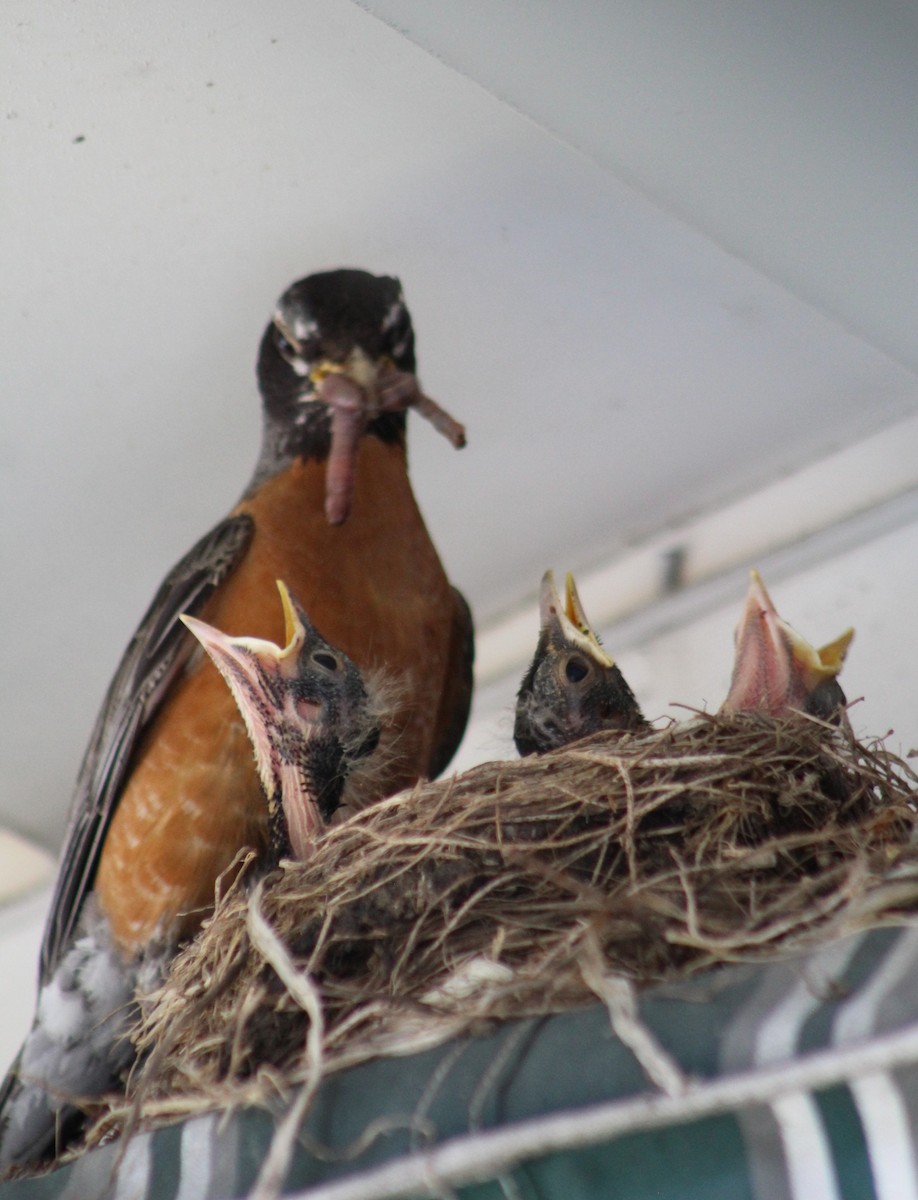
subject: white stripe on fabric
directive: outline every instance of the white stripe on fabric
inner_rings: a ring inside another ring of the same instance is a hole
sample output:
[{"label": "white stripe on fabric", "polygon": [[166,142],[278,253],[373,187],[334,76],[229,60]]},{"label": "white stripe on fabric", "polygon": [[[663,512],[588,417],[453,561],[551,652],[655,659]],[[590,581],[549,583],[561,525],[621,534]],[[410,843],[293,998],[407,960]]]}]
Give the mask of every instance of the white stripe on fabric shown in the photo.
[{"label": "white stripe on fabric", "polygon": [[831,1151],[820,1114],[812,1094],[799,1092],[776,1099],[770,1107],[778,1123],[785,1152],[788,1178],[793,1196],[800,1200],[839,1200],[839,1191]]},{"label": "white stripe on fabric", "polygon": [[908,1114],[902,1095],[894,1079],[884,1071],[854,1079],[850,1086],[859,1112],[869,1151],[875,1191],[877,1200],[918,1200],[918,1174]]},{"label": "white stripe on fabric", "polygon": [[[833,1043],[840,1045],[846,1045],[864,1038],[875,1032],[878,1010],[889,993],[908,976],[915,974],[918,967],[918,926],[911,926],[906,929],[874,975],[851,999],[842,1005],[833,1025]],[[916,1017],[918,1017],[918,990],[916,990]]]},{"label": "white stripe on fabric", "polygon": [[727,1078],[691,1083],[684,1096],[670,1097],[656,1093],[598,1104],[585,1109],[567,1110],[471,1135],[459,1135],[435,1146],[340,1179],[290,1194],[289,1200],[401,1200],[430,1191],[431,1180],[456,1187],[496,1177],[522,1161],[602,1142],[640,1130],[656,1129],[754,1105],[767,1112],[786,1098],[827,1088],[896,1067],[918,1064],[918,1024],[853,1047],[814,1052],[805,1058]]},{"label": "white stripe on fabric", "polygon": [[146,1196],[152,1171],[152,1134],[139,1134],[129,1138],[125,1146],[117,1171],[115,1187],[112,1193],[112,1200],[142,1200]]},{"label": "white stripe on fabric", "polygon": [[[918,1171],[906,1104],[895,1078],[881,1071],[851,1082],[851,1091],[863,1129],[873,1176],[877,1200],[918,1200]],[[850,1000],[843,1004],[833,1023],[833,1041],[837,1046],[861,1042],[877,1032],[881,1008],[892,992],[915,974],[918,963],[918,927],[912,926],[904,931],[875,974]]]},{"label": "white stripe on fabric", "polygon": [[720,1061],[722,1070],[730,1072],[744,1069],[757,1062],[774,1063],[792,1058],[801,1028],[821,999],[832,993],[832,985],[862,945],[863,934],[844,939],[807,956],[775,963],[758,971],[759,978],[751,994],[729,1022],[721,1038]]},{"label": "white stripe on fabric", "polygon": [[174,1200],[205,1200],[209,1194],[213,1171],[215,1115],[190,1120],[183,1126],[181,1135],[179,1187]]},{"label": "white stripe on fabric", "polygon": [[861,939],[848,939],[832,944],[800,963],[798,979],[785,995],[760,1021],[754,1039],[753,1062],[757,1065],[772,1065],[792,1059],[797,1053],[799,1039],[803,1026],[816,1009],[824,1003],[828,989],[821,979],[823,975],[832,981],[842,975],[861,943]]},{"label": "white stripe on fabric", "polygon": [[[828,945],[808,955],[776,963],[762,971],[755,989],[726,1029],[721,1042],[721,1066],[730,1073],[754,1066],[769,1068],[794,1061],[803,1025],[822,1002],[862,944],[862,935]],[[805,1190],[809,1186],[808,1155],[821,1153],[823,1187],[813,1195],[835,1198],[837,1190],[828,1157],[829,1151],[818,1110],[806,1096],[793,1094],[793,1102],[768,1105],[763,1098],[762,1110],[737,1114],[746,1148],[750,1185],[759,1200],[789,1200],[790,1196],[809,1200]]]},{"label": "white stripe on fabric", "polygon": [[[859,938],[828,945],[799,964],[797,977],[780,1000],[760,1016],[753,1038],[752,1059],[756,1066],[772,1066],[795,1059],[803,1026],[824,1001],[825,986],[820,982],[823,975],[832,979],[841,976],[860,944]],[[790,1195],[799,1200],[839,1200],[839,1190],[830,1147],[819,1109],[811,1095],[801,1092],[780,1098],[770,1105],[783,1151],[785,1184]],[[747,1135],[752,1179],[769,1178],[762,1164],[755,1161],[757,1156],[775,1154],[777,1147],[750,1137],[756,1126],[743,1122],[742,1127]]]}]

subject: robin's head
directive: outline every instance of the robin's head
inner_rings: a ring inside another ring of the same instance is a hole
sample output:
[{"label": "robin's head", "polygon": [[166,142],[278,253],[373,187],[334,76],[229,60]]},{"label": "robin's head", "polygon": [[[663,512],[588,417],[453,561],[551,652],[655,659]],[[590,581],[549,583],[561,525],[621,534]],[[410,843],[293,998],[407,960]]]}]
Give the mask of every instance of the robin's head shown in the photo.
[{"label": "robin's head", "polygon": [[340,525],[348,518],[356,490],[358,449],[364,435],[371,434],[384,443],[404,445],[407,409],[413,407],[458,448],[465,444],[465,428],[421,390],[415,369],[413,328],[398,279],[351,269],[313,274],[291,285],[281,297],[262,339],[257,372],[263,400],[264,434],[261,453],[249,491],[254,493],[264,481],[287,468],[295,459],[327,461],[325,511],[329,524]]},{"label": "robin's head", "polygon": [[372,388],[380,370],[387,367],[410,372],[415,370],[413,327],[398,279],[387,276],[376,276],[362,270],[342,269],[311,275],[292,284],[281,296],[262,339],[257,370],[264,401],[275,420],[295,421],[303,406],[318,399],[318,386],[329,373],[342,373],[362,388]]},{"label": "robin's head", "polygon": [[743,612],[736,633],[735,659],[730,689],[720,711],[727,712],[760,712],[774,717],[794,709],[824,719],[836,717],[847,701],[837,679],[854,632],[851,628],[834,641],[819,649],[814,647],[779,616],[758,572],[753,569]]},{"label": "robin's head", "polygon": [[312,625],[301,606],[282,582],[278,581],[285,618],[286,644],[283,648],[261,638],[232,637],[191,616],[181,617],[227,681],[245,722],[268,803],[269,828],[274,849],[306,858],[324,822],[328,821],[340,804],[347,777],[354,765],[377,747],[380,733],[378,717],[358,668],[342,651],[330,645]]},{"label": "robin's head", "polygon": [[553,749],[600,730],[638,731],[648,727],[632,692],[616,664],[604,650],[586,618],[571,574],[567,576],[564,605],[558,594],[551,570],[543,577],[540,594],[540,632],[535,655],[518,693],[513,739],[521,756]]}]

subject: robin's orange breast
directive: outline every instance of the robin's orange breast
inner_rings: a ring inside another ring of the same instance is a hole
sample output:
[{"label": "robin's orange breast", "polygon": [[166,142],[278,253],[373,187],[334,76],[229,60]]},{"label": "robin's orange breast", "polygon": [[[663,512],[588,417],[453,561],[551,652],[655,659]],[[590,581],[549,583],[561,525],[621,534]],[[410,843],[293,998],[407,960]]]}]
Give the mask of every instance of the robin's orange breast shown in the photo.
[{"label": "robin's orange breast", "polygon": [[[324,516],[325,466],[314,461],[296,463],[237,506],[254,517],[255,529],[247,555],[200,615],[233,636],[258,636],[283,644],[284,628],[274,580],[284,579],[324,637],[344,650],[361,668],[384,668],[395,680],[394,707],[383,733],[385,763],[377,794],[388,794],[428,774],[437,743],[436,714],[440,711],[454,629],[452,592],[421,517],[407,478],[404,448],[367,437],[361,444],[352,514],[344,526],[330,526]],[[198,650],[143,738],[102,850],[95,891],[116,940],[128,954],[136,951],[158,932],[172,938],[190,932],[212,904],[215,882],[242,847],[264,843],[266,811],[247,735],[231,695],[215,669]]]}]

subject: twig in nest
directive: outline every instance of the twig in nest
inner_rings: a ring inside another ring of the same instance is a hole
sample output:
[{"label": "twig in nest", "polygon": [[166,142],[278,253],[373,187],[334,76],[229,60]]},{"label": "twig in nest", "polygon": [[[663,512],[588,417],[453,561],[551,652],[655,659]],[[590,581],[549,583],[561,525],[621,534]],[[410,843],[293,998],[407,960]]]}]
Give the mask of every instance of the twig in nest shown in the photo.
[{"label": "twig in nest", "polygon": [[[254,908],[240,888],[224,899],[196,942],[176,958],[170,980],[147,1012],[137,1040],[141,1049],[165,1041],[177,1048],[168,1061],[152,1056],[157,1072],[140,1079],[150,1116],[223,1105],[303,1084],[308,1098],[321,1076],[381,1054],[410,1052],[507,1017],[536,1016],[592,1001],[597,987],[627,1035],[629,985],[684,978],[717,962],[752,960],[803,949],[820,939],[896,918],[918,905],[915,773],[882,747],[859,745],[848,732],[808,719],[700,716],[691,722],[640,738],[597,736],[568,750],[480,767],[372,806],[329,830],[310,862],[284,865],[256,894]],[[200,996],[200,979],[225,977],[228,956],[241,964],[232,986],[204,1012],[185,998]],[[595,958],[584,962],[584,928],[595,941]],[[664,1087],[679,1085],[661,1068]]]},{"label": "twig in nest", "polygon": [[324,1021],[321,997],[314,984],[305,973],[297,971],[284,944],[264,917],[260,906],[264,883],[261,879],[252,894],[247,910],[247,929],[254,947],[271,966],[309,1019],[306,1041],[306,1077],[290,1108],[277,1128],[251,1194],[251,1200],[277,1200],[288,1172],[298,1132],[322,1078]]},{"label": "twig in nest", "polygon": [[606,1006],[613,1030],[623,1044],[631,1050],[650,1081],[668,1096],[683,1095],[688,1085],[688,1080],[676,1061],[663,1047],[639,1017],[635,984],[622,976],[607,971],[599,942],[593,930],[588,929],[584,937],[580,960],[580,968],[585,983]]}]

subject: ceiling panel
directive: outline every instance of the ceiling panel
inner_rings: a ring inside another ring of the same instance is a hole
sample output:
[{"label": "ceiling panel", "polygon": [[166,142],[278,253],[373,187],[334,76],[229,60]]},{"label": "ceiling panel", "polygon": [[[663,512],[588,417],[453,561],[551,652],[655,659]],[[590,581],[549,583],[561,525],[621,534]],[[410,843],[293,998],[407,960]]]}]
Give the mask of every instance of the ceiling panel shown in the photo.
[{"label": "ceiling panel", "polygon": [[[607,6],[643,36],[629,48],[587,16],[596,5],[475,7],[429,6],[441,15],[426,47],[347,0],[199,5],[7,0],[0,19],[2,254],[3,419],[0,423],[0,628],[3,645],[1,813],[17,828],[54,841],[94,710],[125,642],[165,569],[236,500],[255,458],[259,422],[252,367],[262,326],[278,292],[295,276],[340,263],[400,274],[414,313],[425,387],[469,427],[469,448],[459,453],[417,422],[411,436],[413,473],[424,510],[452,574],[485,622],[533,591],[544,567],[590,564],[915,410],[918,384],[896,325],[906,293],[896,282],[885,332],[832,297],[854,292],[837,247],[848,226],[787,256],[826,280],[825,296],[771,267],[750,229],[799,235],[739,152],[757,132],[736,106],[745,71],[782,51],[772,31],[743,26],[748,57],[726,56],[696,30],[667,92],[667,71],[686,13],[654,31],[625,4]],[[695,174],[749,216],[746,228],[703,219],[676,187],[613,157],[596,131],[616,130],[658,163],[665,129],[690,160],[689,135],[707,130]],[[811,105],[832,146],[850,141],[848,109],[832,110],[821,91],[794,101],[803,126]],[[902,276],[911,249],[892,215],[879,231],[866,212],[859,246],[879,244]],[[804,208],[816,169],[801,148],[776,189]],[[889,174],[890,197],[904,195],[890,162],[871,146],[866,166]],[[779,142],[789,136],[780,109],[755,110]],[[789,79],[798,79],[803,59],[798,45],[786,47]],[[550,13],[578,13],[561,37]],[[902,47],[888,38],[893,89]],[[856,45],[862,22],[852,13],[849,34]],[[725,6],[699,6],[716,23]],[[877,289],[865,269],[865,299]]]},{"label": "ceiling panel", "polygon": [[526,0],[467,0],[460,8],[414,0],[365,0],[362,5],[459,71],[745,261],[913,368],[918,368],[918,333],[912,315],[918,305],[918,120],[918,10],[910,0],[769,0],[647,0],[641,4],[574,0],[561,4],[534,4]]}]

